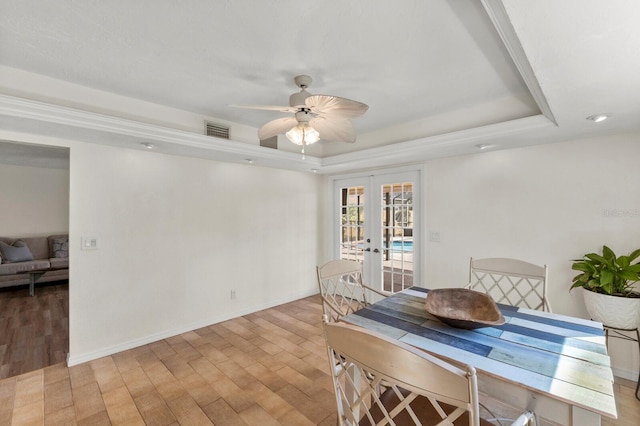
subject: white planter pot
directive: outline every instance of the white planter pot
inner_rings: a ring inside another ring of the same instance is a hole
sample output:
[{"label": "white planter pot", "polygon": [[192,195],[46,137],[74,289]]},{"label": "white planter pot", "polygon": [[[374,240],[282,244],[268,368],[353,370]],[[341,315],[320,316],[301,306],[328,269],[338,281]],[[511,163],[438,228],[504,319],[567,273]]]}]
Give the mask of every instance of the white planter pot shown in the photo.
[{"label": "white planter pot", "polygon": [[631,298],[612,296],[601,294],[583,289],[583,296],[587,310],[593,320],[601,322],[606,326],[623,329],[634,329],[640,326],[640,298]]}]

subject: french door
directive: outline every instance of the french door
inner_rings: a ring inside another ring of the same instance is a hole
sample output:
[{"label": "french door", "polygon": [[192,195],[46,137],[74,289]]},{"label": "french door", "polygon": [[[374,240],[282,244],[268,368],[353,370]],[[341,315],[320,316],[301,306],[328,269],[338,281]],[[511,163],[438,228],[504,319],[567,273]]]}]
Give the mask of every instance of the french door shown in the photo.
[{"label": "french door", "polygon": [[335,212],[334,219],[334,258],[357,260],[363,263],[363,280],[371,287],[394,293],[412,286],[417,273],[415,260],[419,253],[420,243],[418,229],[419,214],[417,198],[418,194],[419,171],[406,172],[341,179],[335,179],[333,188]]}]

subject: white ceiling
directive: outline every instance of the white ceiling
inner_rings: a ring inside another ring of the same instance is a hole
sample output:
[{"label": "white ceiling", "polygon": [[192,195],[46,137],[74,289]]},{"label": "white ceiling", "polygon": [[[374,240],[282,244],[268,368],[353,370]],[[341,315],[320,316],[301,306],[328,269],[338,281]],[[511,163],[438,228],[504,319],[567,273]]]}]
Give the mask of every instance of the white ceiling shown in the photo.
[{"label": "white ceiling", "polygon": [[[309,92],[351,98],[369,104],[369,112],[353,121],[359,137],[354,145],[324,142],[322,151],[316,151],[319,167],[352,162],[356,158],[372,158],[375,148],[394,143],[409,152],[426,145],[433,146],[423,158],[470,153],[483,137],[497,149],[558,141],[581,136],[640,131],[640,29],[640,3],[635,0],[541,0],[524,2],[517,0],[404,0],[400,2],[377,0],[185,1],[180,3],[154,0],[73,1],[3,0],[0,10],[0,65],[11,67],[256,128],[283,113],[230,108],[231,104],[287,105],[289,95],[297,90],[292,80],[296,74],[308,74],[315,78]],[[30,126],[14,115],[0,121],[2,126],[23,130]],[[614,117],[598,126],[584,119],[587,115],[608,112]]]}]

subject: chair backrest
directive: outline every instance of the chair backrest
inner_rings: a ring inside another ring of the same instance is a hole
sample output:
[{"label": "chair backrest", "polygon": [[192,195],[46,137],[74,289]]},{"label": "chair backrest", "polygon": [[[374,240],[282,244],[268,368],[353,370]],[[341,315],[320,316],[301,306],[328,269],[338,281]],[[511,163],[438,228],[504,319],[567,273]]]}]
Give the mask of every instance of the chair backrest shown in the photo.
[{"label": "chair backrest", "polygon": [[365,289],[362,284],[362,264],[356,261],[350,260],[334,260],[317,267],[318,282],[323,304],[323,309],[324,315],[328,317],[329,321],[337,321],[344,316],[356,311],[368,305]]},{"label": "chair backrest", "polygon": [[[411,423],[422,424],[425,413],[429,412],[430,420],[438,419],[431,424],[451,424],[460,417],[468,417],[470,425],[479,425],[477,379],[474,367],[468,366],[463,370],[411,346],[365,329],[342,323],[325,323],[324,328],[338,411],[339,424],[393,424],[392,419],[398,416]],[[333,368],[335,363],[341,364],[341,368]],[[390,395],[394,402],[388,404]]]},{"label": "chair backrest", "polygon": [[552,312],[547,295],[548,270],[547,265],[541,266],[520,260],[508,258],[494,258],[476,259],[470,258],[469,281],[467,288],[489,294],[496,302],[521,307]]}]

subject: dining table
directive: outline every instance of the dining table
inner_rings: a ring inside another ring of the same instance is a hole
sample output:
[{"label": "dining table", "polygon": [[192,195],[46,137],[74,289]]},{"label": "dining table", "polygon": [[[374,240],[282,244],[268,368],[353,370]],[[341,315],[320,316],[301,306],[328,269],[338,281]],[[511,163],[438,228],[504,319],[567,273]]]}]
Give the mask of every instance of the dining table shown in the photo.
[{"label": "dining table", "polygon": [[527,409],[535,411],[539,424],[584,426],[601,425],[601,416],[617,419],[616,405],[613,390],[613,376],[602,323],[564,315],[501,304],[497,304],[505,320],[504,324],[471,329],[459,328],[448,325],[427,312],[424,305],[430,289],[419,287],[411,287],[374,303],[342,318],[342,321],[366,328],[411,345],[457,365],[472,365],[477,370],[479,392],[521,411]]}]

